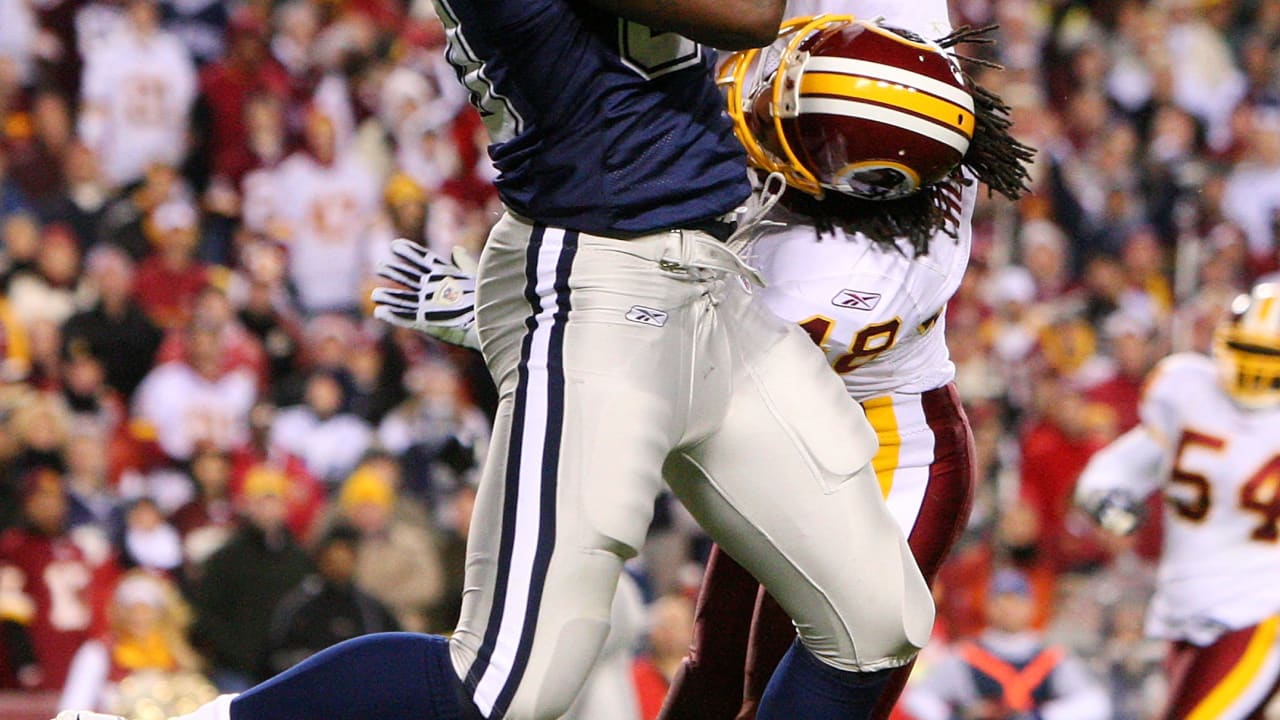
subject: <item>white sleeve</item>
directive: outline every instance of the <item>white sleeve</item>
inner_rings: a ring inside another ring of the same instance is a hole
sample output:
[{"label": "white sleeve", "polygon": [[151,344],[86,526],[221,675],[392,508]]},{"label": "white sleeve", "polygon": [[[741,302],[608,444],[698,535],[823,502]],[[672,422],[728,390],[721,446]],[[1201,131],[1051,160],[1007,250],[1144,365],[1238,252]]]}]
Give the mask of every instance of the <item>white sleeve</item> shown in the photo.
[{"label": "white sleeve", "polygon": [[1194,377],[1189,381],[1184,358],[1171,356],[1161,362],[1152,370],[1141,398],[1138,409],[1141,421],[1157,441],[1164,445],[1171,445],[1176,441],[1181,429],[1179,402],[1186,390],[1186,384],[1194,381]]},{"label": "white sleeve", "polygon": [[1051,678],[1052,688],[1055,697],[1037,710],[1042,720],[1107,720],[1111,715],[1111,700],[1105,689],[1077,657],[1067,656],[1054,671]]},{"label": "white sleeve", "polygon": [[1090,500],[1115,490],[1125,491],[1136,501],[1148,497],[1161,483],[1163,466],[1166,458],[1166,447],[1142,424],[1121,436],[1091,457],[1078,481],[1075,494],[1077,503],[1087,506]]},{"label": "white sleeve", "polygon": [[83,643],[74,655],[70,664],[67,677],[58,701],[58,710],[79,710],[100,711],[105,709],[99,706],[103,688],[108,678],[110,667],[109,653],[104,643],[98,640],[90,640]]}]

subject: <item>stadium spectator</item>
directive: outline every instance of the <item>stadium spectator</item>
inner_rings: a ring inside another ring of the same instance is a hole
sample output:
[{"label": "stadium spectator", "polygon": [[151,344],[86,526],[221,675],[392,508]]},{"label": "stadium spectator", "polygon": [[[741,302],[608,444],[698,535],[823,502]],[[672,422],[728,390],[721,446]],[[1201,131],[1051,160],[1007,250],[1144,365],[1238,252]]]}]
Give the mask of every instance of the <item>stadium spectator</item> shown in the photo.
[{"label": "stadium spectator", "polygon": [[95,432],[106,438],[116,438],[124,432],[127,415],[127,408],[121,396],[105,384],[105,370],[96,357],[83,352],[69,354],[62,366],[61,393],[71,412],[71,422],[81,432]]},{"label": "stadium spectator", "polygon": [[65,226],[47,225],[43,230],[34,268],[29,272],[18,272],[10,280],[8,292],[10,307],[24,323],[30,324],[39,321],[50,321],[59,326],[76,311],[80,256],[78,243]]},{"label": "stadium spectator", "polygon": [[[162,246],[150,225],[152,213],[162,206],[170,203],[190,205],[191,192],[187,183],[175,167],[157,162],[147,166],[142,180],[124,191],[111,197],[101,212],[99,236],[102,240],[121,247],[136,261],[142,261]],[[90,167],[80,169],[87,173]]]},{"label": "stadium spectator", "polygon": [[189,114],[196,94],[196,73],[189,52],[176,37],[159,27],[159,11],[156,0],[130,0],[126,5],[126,21],[85,56],[79,135],[101,160],[105,176],[112,185],[119,187],[138,181],[151,163],[180,164],[186,154]]},{"label": "stadium spectator", "polygon": [[675,594],[662,596],[653,602],[648,611],[648,624],[643,652],[636,659],[633,666],[633,676],[642,720],[653,720],[657,718],[670,683],[686,654],[693,636],[694,620],[694,608],[692,600],[684,595]]},{"label": "stadium spectator", "polygon": [[312,570],[307,553],[296,543],[285,524],[287,479],[279,473],[258,473],[247,476],[239,506],[247,522],[204,563],[204,570],[192,591],[191,599],[195,616],[193,635],[196,647],[203,650],[211,665],[210,676],[221,692],[235,692],[265,678],[269,671],[267,638],[272,614],[280,600]]},{"label": "stadium spectator", "polygon": [[1061,571],[1084,569],[1093,564],[1105,562],[1107,556],[1090,525],[1080,519],[1072,509],[1071,499],[1076,479],[1090,457],[1110,438],[1099,432],[1096,423],[1100,415],[1090,409],[1084,399],[1061,379],[1044,378],[1037,389],[1037,407],[1039,418],[1030,425],[1022,439],[1020,496],[1037,517],[1039,555]]},{"label": "stadium spectator", "polygon": [[1033,609],[1030,584],[1019,572],[1005,569],[993,576],[987,607],[988,629],[974,641],[959,644],[947,658],[930,667],[922,679],[908,687],[903,699],[904,708],[918,720],[945,720],[958,716],[973,720],[1004,720],[1008,718],[1043,718],[1047,720],[1109,720],[1111,705],[1105,689],[1089,672],[1081,660],[1059,646],[1047,645],[1041,635],[1031,629]]},{"label": "stadium spectator", "polygon": [[[106,611],[106,627],[79,647],[73,658],[67,680],[58,700],[59,709],[90,708],[135,717],[155,706],[157,700],[169,700],[159,711],[177,712],[184,702],[206,702],[214,696],[214,689],[198,674],[203,662],[187,641],[185,633],[190,621],[190,610],[171,582],[142,570],[134,570],[123,576],[115,588]],[[140,683],[167,691],[158,698],[152,693],[138,693]],[[194,689],[177,690],[182,685],[195,685]]]},{"label": "stadium spectator", "polygon": [[[31,102],[32,136],[14,143],[11,153],[11,174],[26,199],[33,205],[44,220],[55,220],[49,207],[65,190],[67,181],[65,170],[67,154],[72,142],[72,115],[66,99],[57,93],[45,90],[35,95]],[[85,249],[90,238],[75,232],[75,237],[81,242],[81,249]]]},{"label": "stadium spectator", "polygon": [[32,471],[39,469],[50,469],[60,474],[66,469],[64,450],[70,427],[70,417],[68,409],[60,397],[52,393],[30,393],[21,398],[11,417],[8,430],[16,444],[16,453],[7,461],[8,481],[17,486],[23,485]]},{"label": "stadium spectator", "polygon": [[66,483],[69,505],[68,525],[73,528],[83,525],[88,525],[98,529],[106,537],[113,537],[119,534],[122,520],[122,502],[108,476],[108,448],[103,435],[94,429],[78,427],[72,430],[65,447]]},{"label": "stadium spectator", "polygon": [[251,140],[255,118],[251,117],[250,103],[258,96],[266,96],[275,101],[288,95],[290,89],[288,74],[269,55],[270,28],[253,8],[246,7],[232,14],[227,31],[229,50],[226,57],[203,67],[199,77],[201,100],[207,107],[209,127],[208,160],[213,175],[236,187],[247,173],[261,165],[261,155],[255,152]]},{"label": "stadium spectator", "polygon": [[366,241],[369,220],[377,211],[378,183],[341,144],[334,118],[316,106],[306,112],[304,148],[293,154],[274,171],[273,181],[278,188],[287,188],[287,197],[276,197],[267,214],[268,221],[278,224],[287,243],[289,276],[298,294],[299,306],[308,313],[353,311],[360,301],[358,293],[368,272]]},{"label": "stadium spectator", "polygon": [[62,222],[72,228],[75,235],[85,249],[89,249],[106,235],[103,231],[105,213],[110,196],[97,159],[91,150],[78,140],[73,140],[62,154],[59,165],[55,168],[41,167],[40,172],[44,175],[58,175],[62,181],[55,195],[44,202],[40,211],[43,218],[50,222]]},{"label": "stadium spectator", "polygon": [[[190,324],[207,327],[218,332],[223,350],[223,372],[246,371],[258,379],[260,386],[265,386],[268,380],[266,355],[258,338],[240,323],[226,291],[215,285],[204,285],[195,295],[192,302]],[[157,363],[181,360],[186,354],[186,334],[177,330],[169,332],[157,352]]]},{"label": "stadium spectator", "polygon": [[155,500],[148,497],[141,497],[132,501],[125,510],[124,525],[119,542],[119,557],[121,565],[126,568],[140,568],[159,575],[176,578],[183,562],[183,549],[179,533],[167,520]]},{"label": "stadium spectator", "polygon": [[225,354],[220,329],[202,326],[193,326],[187,330],[187,358],[159,365],[146,376],[135,393],[133,416],[137,422],[135,430],[153,439],[168,458],[178,461],[188,461],[199,444],[206,443],[221,449],[230,450],[242,444],[248,437],[248,415],[256,396],[256,378],[248,370],[240,369],[224,372]]},{"label": "stadium spectator", "polygon": [[345,389],[340,379],[328,372],[317,371],[309,377],[306,384],[304,404],[279,410],[272,427],[271,444],[303,459],[309,472],[331,487],[336,487],[354,468],[370,445],[372,438],[371,429],[363,420],[345,411]]},{"label": "stadium spectator", "polygon": [[459,369],[443,360],[428,360],[404,372],[404,383],[413,395],[384,418],[377,431],[379,444],[389,452],[402,458],[407,489],[433,507],[439,503],[439,497],[455,486],[460,475],[476,466],[485,455],[490,430],[487,418],[467,398]]},{"label": "stadium spectator", "polygon": [[284,283],[284,253],[278,245],[262,242],[256,242],[242,250],[247,278],[244,298],[237,311],[237,317],[241,325],[256,338],[265,355],[265,369],[268,389],[281,386],[300,363],[303,350],[303,328],[299,318],[290,306]]},{"label": "stadium spectator", "polygon": [[271,441],[270,435],[274,426],[276,415],[276,408],[268,402],[258,402],[249,413],[249,440],[231,453],[233,495],[239,495],[246,483],[250,473],[263,470],[283,474],[287,479],[288,489],[286,523],[296,538],[305,539],[310,537],[313,525],[327,505],[326,488],[307,468],[304,460]]},{"label": "stadium spectator", "polygon": [[61,478],[54,470],[43,468],[32,471],[24,478],[21,498],[22,524],[0,533],[0,642],[12,676],[0,678],[0,687],[17,687],[32,690],[58,690],[64,685],[74,652],[96,631],[116,569],[113,560],[102,558],[76,543],[67,526],[68,502]]},{"label": "stadium spectator", "polygon": [[88,353],[97,358],[104,366],[106,383],[124,396],[129,398],[150,369],[162,337],[161,333],[132,298],[135,276],[135,266],[123,251],[110,245],[102,245],[92,250],[86,261],[87,275],[98,297],[90,308],[70,317],[63,328],[64,343],[71,354]]},{"label": "stadium spectator", "polygon": [[339,525],[329,530],[318,540],[313,552],[317,572],[309,576],[297,587],[282,599],[272,618],[269,643],[270,665],[273,672],[280,672],[331,645],[364,634],[399,630],[400,626],[388,608],[361,588],[355,581],[360,534],[349,526]]},{"label": "stadium spectator", "polygon": [[231,463],[226,453],[211,447],[198,450],[191,462],[191,477],[195,486],[195,496],[171,514],[170,521],[181,536],[183,557],[186,564],[184,574],[186,580],[193,581],[198,578],[206,559],[226,543],[237,527],[238,517],[230,491],[231,475]]},{"label": "stadium spectator", "polygon": [[5,261],[0,268],[0,274],[7,297],[9,288],[13,279],[27,272],[35,272],[39,246],[40,227],[35,216],[25,212],[12,211],[2,216],[3,221],[0,225],[0,241],[2,241]]},{"label": "stadium spectator", "polygon": [[355,574],[356,584],[388,606],[403,629],[420,632],[426,628],[426,611],[440,600],[444,587],[441,562],[429,529],[397,518],[395,512],[396,494],[392,483],[375,470],[367,467],[356,471],[342,486],[338,499],[342,521],[354,527],[360,534]]},{"label": "stadium spectator", "polygon": [[464,585],[463,578],[466,556],[466,546],[476,495],[476,488],[471,481],[462,484],[453,492],[441,514],[442,520],[437,528],[435,542],[441,561],[444,586],[439,600],[428,609],[426,631],[434,633],[444,633],[455,627],[460,616]]},{"label": "stadium spectator", "polygon": [[147,227],[155,249],[139,265],[134,295],[140,305],[154,323],[165,329],[183,328],[192,320],[193,306],[198,295],[211,281],[209,268],[195,256],[199,240],[199,219],[196,209],[188,203],[174,200],[157,206],[148,216]]}]

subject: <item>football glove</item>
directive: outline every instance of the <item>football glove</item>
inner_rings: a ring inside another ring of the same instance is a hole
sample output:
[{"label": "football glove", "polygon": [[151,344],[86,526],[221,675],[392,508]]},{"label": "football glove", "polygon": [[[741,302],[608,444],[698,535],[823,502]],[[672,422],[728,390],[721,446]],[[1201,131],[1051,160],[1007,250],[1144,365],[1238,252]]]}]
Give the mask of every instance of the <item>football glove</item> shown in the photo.
[{"label": "football glove", "polygon": [[397,327],[407,328],[439,339],[447,343],[478,350],[479,342],[475,326],[476,261],[461,247],[454,247],[451,262],[439,256],[426,247],[402,238],[393,241],[391,247],[394,259],[380,263],[376,271],[379,276],[397,283],[404,288],[379,287],[373,290],[371,298],[375,305],[374,316]]},{"label": "football glove", "polygon": [[1122,490],[1110,490],[1093,498],[1084,507],[1103,530],[1125,537],[1135,531],[1142,518],[1143,506],[1128,493]]}]

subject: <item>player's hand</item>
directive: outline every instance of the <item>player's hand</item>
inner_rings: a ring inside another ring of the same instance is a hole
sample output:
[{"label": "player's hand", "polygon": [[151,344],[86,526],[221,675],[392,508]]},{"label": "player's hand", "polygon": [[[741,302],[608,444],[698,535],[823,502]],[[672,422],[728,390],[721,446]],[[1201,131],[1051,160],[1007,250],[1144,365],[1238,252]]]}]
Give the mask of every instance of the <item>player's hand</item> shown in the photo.
[{"label": "player's hand", "polygon": [[425,247],[405,239],[395,239],[390,247],[395,259],[379,263],[377,275],[402,285],[404,289],[383,287],[374,289],[371,296],[375,305],[374,316],[393,325],[414,330],[452,344],[478,350],[479,343],[475,325],[475,261],[461,246],[453,248],[453,262],[444,259]]},{"label": "player's hand", "polygon": [[1128,493],[1121,490],[1112,490],[1094,497],[1086,504],[1085,508],[1101,528],[1116,535],[1127,536],[1136,530],[1142,518],[1142,506]]}]

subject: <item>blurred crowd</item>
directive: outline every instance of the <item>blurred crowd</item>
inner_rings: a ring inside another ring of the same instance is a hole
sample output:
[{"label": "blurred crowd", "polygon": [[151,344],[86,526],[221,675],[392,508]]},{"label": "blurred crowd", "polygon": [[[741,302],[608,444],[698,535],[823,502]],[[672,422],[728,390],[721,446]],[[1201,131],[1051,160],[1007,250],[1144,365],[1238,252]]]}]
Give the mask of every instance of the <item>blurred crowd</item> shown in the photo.
[{"label": "blurred crowd", "polygon": [[[444,58],[446,30],[426,0],[0,0],[0,623],[0,688],[62,691],[64,704],[122,710],[149,719],[261,679],[340,639],[387,628],[447,632],[458,615],[467,525],[496,400],[479,356],[373,322],[367,313],[373,268],[395,236],[416,239],[445,255],[457,244],[477,253],[498,212],[484,126]],[[975,220],[973,262],[945,317],[959,383],[977,439],[982,484],[970,528],[938,585],[938,641],[920,661],[921,674],[945,660],[946,646],[984,631],[992,576],[1008,567],[1027,579],[1031,626],[1074,651],[1111,692],[1117,720],[1140,720],[1159,705],[1161,646],[1141,640],[1141,618],[1159,545],[1158,504],[1136,538],[1103,537],[1069,502],[1076,477],[1093,451],[1135,424],[1142,381],[1154,362],[1173,349],[1207,350],[1209,334],[1233,295],[1280,266],[1280,2],[1273,0],[952,0],[956,24],[998,24],[997,45],[961,48],[1004,65],[1005,71],[971,70],[1012,105],[1018,136],[1038,148],[1032,195],[1015,205],[983,198]],[[630,566],[648,615],[636,635],[636,693],[648,719],[684,649],[707,540],[674,501],[662,499],[647,546]]]}]

